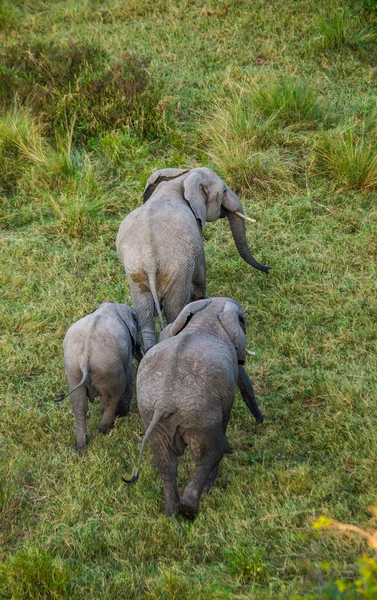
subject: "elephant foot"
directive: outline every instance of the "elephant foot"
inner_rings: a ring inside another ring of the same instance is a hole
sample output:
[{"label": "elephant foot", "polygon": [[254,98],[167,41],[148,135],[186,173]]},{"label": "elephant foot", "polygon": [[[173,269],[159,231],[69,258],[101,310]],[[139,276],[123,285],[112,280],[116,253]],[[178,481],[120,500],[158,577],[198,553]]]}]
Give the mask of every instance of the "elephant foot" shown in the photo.
[{"label": "elephant foot", "polygon": [[203,494],[208,494],[211,490],[213,486],[213,481],[206,483],[203,489],[202,495]]},{"label": "elephant foot", "polygon": [[167,517],[171,517],[177,514],[177,505],[173,506],[165,506],[164,512]]},{"label": "elephant foot", "polygon": [[79,454],[84,454],[86,451],[88,446],[89,438],[87,434],[85,434],[85,436],[84,441],[80,442],[76,442],[76,449]]},{"label": "elephant foot", "polygon": [[101,423],[99,427],[100,432],[104,434],[106,434],[112,429],[114,424],[113,423],[109,425],[110,424],[103,424]]},{"label": "elephant foot", "polygon": [[82,455],[87,451],[87,447],[86,445],[84,446],[80,446],[76,445],[76,449],[78,453]]},{"label": "elephant foot", "polygon": [[181,500],[177,507],[177,513],[184,518],[191,521],[195,519],[198,513],[198,509],[186,503]]}]

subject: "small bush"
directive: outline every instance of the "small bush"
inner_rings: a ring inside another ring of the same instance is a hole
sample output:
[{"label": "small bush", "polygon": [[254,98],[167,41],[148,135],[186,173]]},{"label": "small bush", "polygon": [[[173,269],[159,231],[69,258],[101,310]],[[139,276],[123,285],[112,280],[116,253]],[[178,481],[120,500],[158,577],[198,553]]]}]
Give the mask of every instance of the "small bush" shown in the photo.
[{"label": "small bush", "polygon": [[[334,582],[330,582],[325,588],[321,598],[327,599],[352,600],[375,600],[377,596],[377,564],[376,557],[371,557],[364,553],[358,563],[359,577],[354,581],[346,581],[342,579],[338,579]],[[356,525],[343,523],[321,515],[312,525],[313,529],[317,531],[332,530],[344,533],[358,536],[364,539],[373,550],[377,550],[377,529],[371,529],[365,530]],[[373,506],[369,508],[375,519],[377,516],[377,507]]]},{"label": "small bush", "polygon": [[264,117],[272,117],[280,124],[286,126],[298,124],[301,126],[304,124],[315,124],[324,120],[324,116],[322,108],[314,93],[305,83],[297,81],[293,79],[288,79],[282,82],[272,81],[271,83],[255,88],[251,97],[251,101],[255,109]]},{"label": "small bush", "polygon": [[5,599],[30,600],[67,600],[71,597],[70,572],[68,568],[61,559],[55,558],[45,551],[30,547],[31,548],[21,549],[0,567],[0,596]]},{"label": "small bush", "polygon": [[345,130],[323,133],[315,149],[316,166],[318,171],[332,180],[334,188],[340,190],[373,188],[377,187],[377,152],[373,134],[365,131],[363,124],[352,122]]},{"label": "small bush", "polygon": [[153,138],[164,129],[164,114],[160,107],[161,93],[160,89],[152,85],[146,68],[148,63],[132,54],[125,53],[113,63],[102,47],[93,44],[69,42],[50,43],[38,41],[30,44],[25,42],[10,47],[0,57],[0,101],[3,107],[10,106],[16,97],[21,104],[26,104],[47,126],[50,133],[57,127],[60,131],[66,129],[68,124],[75,120],[75,140],[83,142],[108,128],[113,128],[123,125],[131,126],[143,136]]}]

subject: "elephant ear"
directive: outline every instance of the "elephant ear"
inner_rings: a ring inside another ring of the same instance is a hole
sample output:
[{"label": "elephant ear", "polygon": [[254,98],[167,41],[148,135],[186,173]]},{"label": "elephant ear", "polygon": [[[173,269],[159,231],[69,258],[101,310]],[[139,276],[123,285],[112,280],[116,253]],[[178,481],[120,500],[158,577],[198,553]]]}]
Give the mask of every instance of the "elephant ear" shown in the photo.
[{"label": "elephant ear", "polygon": [[225,302],[224,311],[218,314],[218,317],[222,326],[231,340],[237,352],[238,364],[241,365],[245,364],[246,360],[246,346],[245,333],[240,321],[240,312],[234,302]]},{"label": "elephant ear", "polygon": [[131,336],[133,348],[139,347],[140,345],[139,333],[141,329],[140,319],[136,310],[126,305],[116,304],[116,309],[119,316],[122,321],[127,328]]},{"label": "elephant ear", "polygon": [[160,342],[173,337],[181,332],[188,323],[193,315],[207,307],[211,303],[211,299],[203,299],[191,303],[186,306],[180,313],[173,323],[170,324],[160,332],[159,341]]},{"label": "elephant ear", "polygon": [[162,181],[167,181],[171,179],[174,179],[184,174],[189,172],[189,169],[168,168],[166,169],[162,169],[155,172],[151,175],[147,181],[145,188],[143,192],[143,203],[145,203],[150,197],[158,186]]},{"label": "elephant ear", "polygon": [[206,226],[206,219],[207,213],[206,208],[203,175],[197,172],[192,172],[184,181],[183,185],[184,187],[184,197],[189,204],[197,220],[199,220],[204,229]]}]

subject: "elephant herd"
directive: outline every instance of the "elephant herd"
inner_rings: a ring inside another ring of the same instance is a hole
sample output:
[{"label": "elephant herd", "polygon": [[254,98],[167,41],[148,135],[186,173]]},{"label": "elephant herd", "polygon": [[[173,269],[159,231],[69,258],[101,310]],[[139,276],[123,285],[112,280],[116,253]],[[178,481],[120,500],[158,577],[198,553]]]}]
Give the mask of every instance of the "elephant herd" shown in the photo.
[{"label": "elephant herd", "polygon": [[[203,242],[201,233],[207,222],[227,217],[239,255],[255,268],[268,273],[269,269],[256,261],[247,246],[243,208],[236,194],[209,168],[197,168],[189,170],[171,168],[157,171],[148,179],[143,195],[143,205],[130,213],[121,223],[116,242],[118,255],[124,266],[130,288],[133,306],[108,302],[101,304],[95,311],[76,322],[68,330],[63,342],[65,368],[70,392],[59,399],[70,395],[76,423],[76,447],[79,452],[87,447],[86,420],[89,401],[100,395],[103,408],[100,430],[105,434],[113,425],[116,417],[128,414],[132,395],[132,355],[137,359],[138,365],[136,388],[138,408],[146,431],[141,446],[136,474],[126,482],[133,483],[138,479],[143,451],[148,440],[163,484],[166,515],[179,514],[188,519],[195,519],[202,493],[214,483],[223,454],[232,452],[225,434],[238,385],[243,399],[258,423],[262,422],[263,418],[256,401],[252,384],[243,366],[246,359],[246,322],[243,310],[238,301],[223,297],[206,298],[206,271]],[[195,462],[194,472],[180,498],[177,487],[177,471],[178,459],[188,445]],[[155,316],[159,316],[161,331],[156,345]],[[141,347],[140,333],[143,341],[144,354]]]}]

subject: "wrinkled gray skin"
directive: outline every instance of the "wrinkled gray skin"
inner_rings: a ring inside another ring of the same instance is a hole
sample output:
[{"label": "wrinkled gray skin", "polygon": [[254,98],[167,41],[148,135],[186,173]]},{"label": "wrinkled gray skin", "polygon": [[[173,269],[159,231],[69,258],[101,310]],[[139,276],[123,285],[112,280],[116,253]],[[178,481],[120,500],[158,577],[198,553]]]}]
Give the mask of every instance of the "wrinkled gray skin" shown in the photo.
[{"label": "wrinkled gray skin", "polygon": [[155,336],[154,315],[158,314],[163,329],[163,312],[168,323],[173,322],[183,308],[189,297],[192,302],[206,297],[206,267],[201,231],[206,225],[206,221],[212,221],[227,216],[239,255],[251,265],[260,270],[268,272],[269,268],[258,263],[251,254],[247,244],[244,220],[233,213],[237,211],[243,213],[243,208],[236,194],[210,169],[200,168],[188,170],[171,168],[155,172],[148,180],[143,195],[144,205],[131,212],[120,225],[116,242],[118,255],[124,266],[130,287],[133,303],[141,319],[144,346],[145,352],[156,343]]},{"label": "wrinkled gray skin", "polygon": [[70,392],[59,399],[70,395],[72,406],[76,421],[76,447],[79,452],[85,450],[87,445],[86,424],[88,405],[88,397],[92,402],[96,396],[100,396],[104,410],[100,430],[105,433],[114,426],[115,416],[123,416],[128,413],[132,395],[132,352],[139,362],[142,357],[139,336],[140,324],[137,312],[125,304],[105,302],[92,313],[76,322],[68,329],[63,343],[65,368]]},{"label": "wrinkled gray skin", "polygon": [[[192,520],[197,514],[201,494],[210,488],[217,475],[219,464],[224,454],[232,452],[225,434],[238,384],[245,402],[258,422],[264,421],[256,402],[252,385],[243,366],[246,357],[245,334],[245,317],[240,304],[228,298],[213,298],[197,301],[186,306],[174,322],[162,331],[159,342],[146,354],[140,364],[137,377],[137,398],[140,414],[146,429],[140,452],[137,472],[128,483],[134,483],[138,478],[143,450],[148,439],[163,483],[166,516],[177,513]],[[177,463],[187,444],[195,461],[195,471],[180,499],[177,490]]]}]

